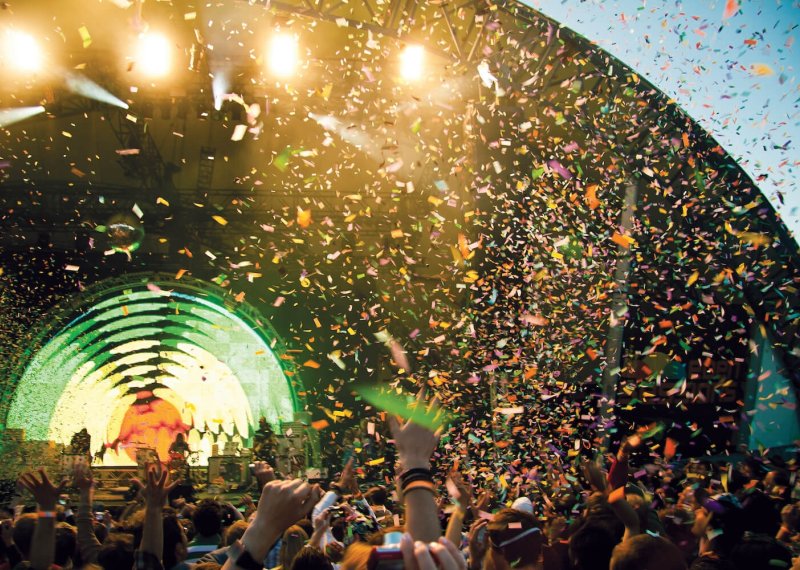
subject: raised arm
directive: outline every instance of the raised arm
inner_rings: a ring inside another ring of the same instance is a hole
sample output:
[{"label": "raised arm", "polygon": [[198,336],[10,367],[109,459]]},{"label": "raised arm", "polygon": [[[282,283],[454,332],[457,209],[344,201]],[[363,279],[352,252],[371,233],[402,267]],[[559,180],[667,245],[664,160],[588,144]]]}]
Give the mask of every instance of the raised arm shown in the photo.
[{"label": "raised arm", "polygon": [[82,560],[86,563],[96,563],[101,545],[94,532],[92,513],[91,508],[93,501],[94,482],[92,472],[88,465],[76,464],[73,474],[73,486],[79,490],[79,504],[76,517],[77,529],[77,538]]},{"label": "raised arm", "polygon": [[168,471],[157,466],[148,466],[147,483],[143,490],[143,494],[145,501],[145,514],[141,546],[142,552],[156,557],[160,562],[163,558],[163,507],[170,491],[176,486],[177,482],[170,482]]},{"label": "raised arm", "polygon": [[33,472],[21,475],[20,482],[35,498],[38,508],[38,519],[32,539],[31,548],[31,567],[35,570],[48,570],[54,561],[55,549],[55,536],[56,504],[62,489],[63,485],[55,486],[49,480],[44,469],[39,469],[40,480]]},{"label": "raised arm", "polygon": [[270,549],[287,528],[306,515],[318,501],[320,494],[320,487],[298,480],[271,481],[264,486],[254,520],[246,530],[241,540],[231,545],[228,558],[223,568],[224,570],[260,568]]},{"label": "raised arm", "polygon": [[[414,541],[435,542],[442,535],[435,500],[435,489],[432,476],[430,459],[439,442],[439,435],[429,429],[418,424],[411,420],[402,422],[390,414],[388,421],[397,449],[399,461],[403,471],[400,477],[402,495],[406,513],[406,530]],[[424,389],[417,395],[417,407],[425,407]],[[434,397],[429,405],[434,409],[438,404],[438,400]]]}]

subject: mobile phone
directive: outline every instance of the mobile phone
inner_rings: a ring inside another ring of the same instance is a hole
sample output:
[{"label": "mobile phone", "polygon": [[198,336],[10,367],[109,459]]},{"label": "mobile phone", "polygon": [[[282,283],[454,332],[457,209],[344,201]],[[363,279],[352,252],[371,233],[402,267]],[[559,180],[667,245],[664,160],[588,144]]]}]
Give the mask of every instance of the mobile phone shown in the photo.
[{"label": "mobile phone", "polygon": [[96,520],[102,522],[104,519],[104,513],[102,512],[95,512],[94,514]]},{"label": "mobile phone", "polygon": [[396,544],[382,546],[374,546],[367,561],[367,570],[402,570],[404,566],[403,558],[400,546]]}]

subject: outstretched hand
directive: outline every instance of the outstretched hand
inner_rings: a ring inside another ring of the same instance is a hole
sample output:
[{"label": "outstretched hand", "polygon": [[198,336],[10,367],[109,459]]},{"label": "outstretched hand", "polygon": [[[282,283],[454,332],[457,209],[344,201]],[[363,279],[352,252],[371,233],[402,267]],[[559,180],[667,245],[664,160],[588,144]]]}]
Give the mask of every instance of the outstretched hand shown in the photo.
[{"label": "outstretched hand", "polygon": [[151,507],[163,507],[169,494],[177,485],[177,481],[171,482],[168,471],[160,468],[154,465],[148,465],[147,472],[147,484],[145,485],[138,481],[136,481],[142,489],[141,493],[145,501],[146,506]]},{"label": "outstretched hand", "polygon": [[[433,431],[413,421],[413,414],[410,420],[403,422],[396,417],[389,415],[388,420],[389,426],[396,445],[399,459],[403,469],[421,468],[430,469],[430,458],[438,445],[441,429]],[[425,394],[425,388],[422,388],[417,395],[415,404],[418,410],[422,410],[426,407]],[[435,410],[439,403],[438,398],[434,396],[428,405],[428,411]]]},{"label": "outstretched hand", "polygon": [[32,494],[39,508],[46,511],[50,511],[55,510],[58,499],[65,485],[64,481],[57,487],[52,484],[43,468],[38,470],[41,480],[32,472],[25,473],[19,478],[19,483]]},{"label": "outstretched hand", "polygon": [[283,531],[310,512],[322,495],[318,485],[312,485],[299,479],[290,480],[273,481],[264,486],[258,505],[256,518],[259,523],[266,523]]},{"label": "outstretched hand", "polygon": [[88,465],[80,464],[76,464],[73,469],[72,486],[78,489],[82,493],[90,491],[94,486],[93,474],[90,467]]},{"label": "outstretched hand", "polygon": [[338,485],[342,491],[353,493],[357,492],[358,486],[356,481],[353,467],[354,461],[354,457],[351,457],[346,464],[339,478]]},{"label": "outstretched hand", "polygon": [[253,474],[255,477],[260,488],[261,488],[268,483],[276,479],[275,471],[266,461],[256,461],[253,465]]}]

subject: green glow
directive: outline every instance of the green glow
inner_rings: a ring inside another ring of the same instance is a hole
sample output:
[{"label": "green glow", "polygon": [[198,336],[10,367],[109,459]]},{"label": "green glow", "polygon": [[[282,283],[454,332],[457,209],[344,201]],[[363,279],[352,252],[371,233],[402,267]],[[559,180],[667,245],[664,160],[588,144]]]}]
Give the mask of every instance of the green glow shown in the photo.
[{"label": "green glow", "polygon": [[[213,443],[233,440],[247,445],[262,415],[273,425],[292,420],[296,401],[293,387],[270,344],[274,345],[274,332],[260,324],[237,304],[225,303],[221,295],[209,296],[195,286],[182,289],[180,283],[143,280],[111,287],[99,285],[86,293],[84,304],[66,315],[48,334],[49,339],[29,361],[20,379],[7,418],[7,427],[26,429],[26,439],[68,443],[73,434],[85,426],[90,431],[93,453],[116,440],[135,401],[140,408],[143,395],[151,393],[179,412],[181,422],[192,427],[188,438],[206,459]],[[131,464],[131,459],[123,451],[106,451],[105,464]]]}]

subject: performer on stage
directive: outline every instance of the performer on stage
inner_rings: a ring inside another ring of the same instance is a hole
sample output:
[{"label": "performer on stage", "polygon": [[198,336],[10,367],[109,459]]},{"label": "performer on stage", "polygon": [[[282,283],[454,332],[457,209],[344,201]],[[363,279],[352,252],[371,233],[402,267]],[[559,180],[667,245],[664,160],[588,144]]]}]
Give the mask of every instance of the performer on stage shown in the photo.
[{"label": "performer on stage", "polygon": [[91,437],[86,428],[83,428],[72,436],[70,444],[71,452],[72,454],[85,456],[90,462],[91,456],[90,450],[91,446]]},{"label": "performer on stage", "polygon": [[170,446],[168,450],[169,457],[167,466],[174,479],[179,479],[189,483],[190,475],[188,459],[191,451],[183,433],[178,433],[174,441]]},{"label": "performer on stage", "polygon": [[168,451],[171,458],[173,457],[173,454],[180,454],[181,457],[185,459],[190,453],[190,449],[188,444],[183,433],[177,433],[175,441],[171,445]]},{"label": "performer on stage", "polygon": [[253,453],[256,460],[267,462],[271,467],[276,468],[275,455],[277,447],[277,442],[276,437],[265,417],[259,418],[259,428],[255,433],[253,439]]}]

